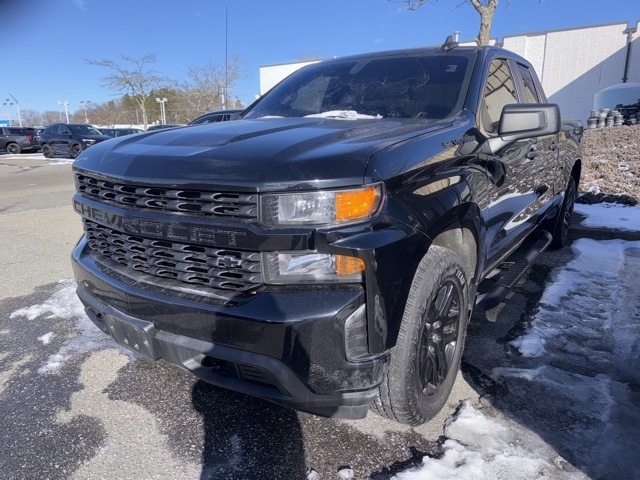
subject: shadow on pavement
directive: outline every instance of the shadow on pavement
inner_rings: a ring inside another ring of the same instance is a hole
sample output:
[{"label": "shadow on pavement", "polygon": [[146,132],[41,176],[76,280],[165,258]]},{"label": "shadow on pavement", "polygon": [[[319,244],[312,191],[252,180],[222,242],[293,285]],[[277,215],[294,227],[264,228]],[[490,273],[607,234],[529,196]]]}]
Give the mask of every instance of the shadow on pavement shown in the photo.
[{"label": "shadow on pavement", "polygon": [[202,415],[204,426],[204,447],[202,453],[203,466],[201,479],[258,479],[273,478],[302,479],[306,478],[305,457],[300,423],[295,412],[264,401],[217,388],[202,381],[197,381],[192,391],[193,407]]}]

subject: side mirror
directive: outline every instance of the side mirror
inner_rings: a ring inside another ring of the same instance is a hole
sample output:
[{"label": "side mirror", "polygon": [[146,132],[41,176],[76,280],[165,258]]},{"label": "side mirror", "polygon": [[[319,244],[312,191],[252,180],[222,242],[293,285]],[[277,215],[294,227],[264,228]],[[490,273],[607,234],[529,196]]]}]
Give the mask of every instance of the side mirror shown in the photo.
[{"label": "side mirror", "polygon": [[561,128],[561,118],[559,108],[557,104],[507,104],[502,110],[498,131],[499,136],[488,139],[489,148],[493,154],[508,145],[522,139],[554,134],[558,133]]}]

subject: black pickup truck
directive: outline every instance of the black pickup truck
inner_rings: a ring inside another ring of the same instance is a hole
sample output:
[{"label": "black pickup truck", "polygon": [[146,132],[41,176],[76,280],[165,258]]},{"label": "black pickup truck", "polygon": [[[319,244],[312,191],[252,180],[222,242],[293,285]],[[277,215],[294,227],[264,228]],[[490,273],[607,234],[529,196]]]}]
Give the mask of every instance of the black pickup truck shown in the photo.
[{"label": "black pickup truck", "polygon": [[[533,69],[525,59],[498,47],[461,47],[449,41],[443,47],[360,55],[317,63],[292,74],[242,113],[239,120],[107,140],[81,153],[73,165],[77,191],[72,202],[86,231],[72,254],[78,294],[93,322],[124,346],[152,359],[163,359],[184,368],[207,382],[311,413],[333,417],[364,418],[369,408],[397,421],[417,426],[434,416],[445,404],[459,368],[467,323],[476,304],[488,309],[500,303],[543,249],[565,245],[581,167],[580,155],[581,123],[563,123],[557,106],[548,103]],[[512,268],[495,276],[508,260]]]}]

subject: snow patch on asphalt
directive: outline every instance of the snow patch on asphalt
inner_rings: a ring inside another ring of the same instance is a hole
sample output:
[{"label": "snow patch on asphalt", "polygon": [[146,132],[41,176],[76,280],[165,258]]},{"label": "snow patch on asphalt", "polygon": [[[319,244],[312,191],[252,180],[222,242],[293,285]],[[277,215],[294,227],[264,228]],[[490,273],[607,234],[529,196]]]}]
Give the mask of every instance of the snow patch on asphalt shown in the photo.
[{"label": "snow patch on asphalt", "polygon": [[602,203],[591,205],[575,204],[575,212],[588,217],[580,224],[584,226],[594,228],[602,227],[621,230],[632,231],[636,231],[640,230],[640,206],[629,206],[618,204]]},{"label": "snow patch on asphalt", "polygon": [[45,345],[48,345],[55,336],[55,334],[54,332],[50,332],[37,338],[40,341]]},{"label": "snow patch on asphalt", "polygon": [[[57,352],[49,357],[45,363],[39,368],[38,372],[44,374],[56,374],[70,360],[86,353],[108,348],[120,348],[110,337],[106,335],[92,323],[84,312],[84,308],[75,293],[76,285],[75,281],[69,279],[60,281],[56,287],[54,293],[42,303],[14,311],[10,316],[11,319],[22,318],[33,321],[39,318],[54,319],[71,319],[75,322],[75,326],[78,336],[65,341]],[[46,344],[44,339],[40,336],[39,340]],[[52,335],[48,341],[52,340]]]}]

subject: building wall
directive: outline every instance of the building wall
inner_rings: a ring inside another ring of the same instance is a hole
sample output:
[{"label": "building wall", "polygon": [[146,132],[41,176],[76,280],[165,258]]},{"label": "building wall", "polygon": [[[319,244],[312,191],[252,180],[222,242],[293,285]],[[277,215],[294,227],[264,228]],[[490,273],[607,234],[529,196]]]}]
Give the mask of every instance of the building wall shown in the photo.
[{"label": "building wall", "polygon": [[319,62],[321,60],[314,60],[316,61],[299,62],[265,66],[260,67],[260,96],[265,93],[287,76],[301,68],[307,65]]},{"label": "building wall", "polygon": [[[560,105],[563,116],[572,116],[586,121],[592,108],[594,94],[602,89],[622,82],[627,52],[627,23],[617,23],[564,30],[509,36],[504,38],[503,47],[521,55],[532,63],[540,78],[549,101]],[[639,32],[636,25],[636,32],[632,34],[632,54],[628,82],[635,82],[640,76],[640,51]]]}]

